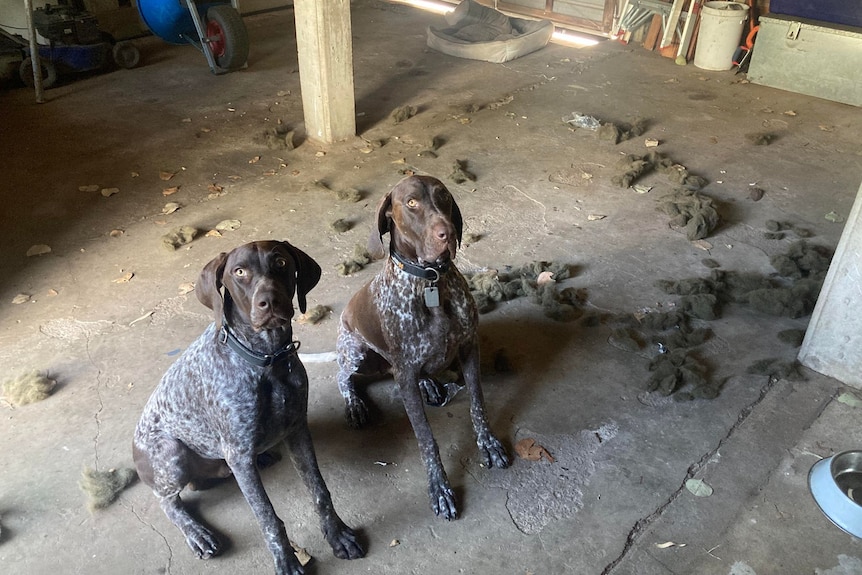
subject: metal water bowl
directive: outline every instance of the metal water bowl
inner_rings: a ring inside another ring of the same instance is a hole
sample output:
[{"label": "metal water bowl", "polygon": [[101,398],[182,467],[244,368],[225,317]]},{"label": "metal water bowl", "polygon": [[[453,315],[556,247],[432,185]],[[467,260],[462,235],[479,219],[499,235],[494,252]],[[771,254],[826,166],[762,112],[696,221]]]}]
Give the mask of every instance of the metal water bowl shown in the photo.
[{"label": "metal water bowl", "polygon": [[852,449],[821,460],[813,465],[809,473],[809,488],[816,502],[827,518],[844,531],[856,537],[862,538],[862,451]]}]

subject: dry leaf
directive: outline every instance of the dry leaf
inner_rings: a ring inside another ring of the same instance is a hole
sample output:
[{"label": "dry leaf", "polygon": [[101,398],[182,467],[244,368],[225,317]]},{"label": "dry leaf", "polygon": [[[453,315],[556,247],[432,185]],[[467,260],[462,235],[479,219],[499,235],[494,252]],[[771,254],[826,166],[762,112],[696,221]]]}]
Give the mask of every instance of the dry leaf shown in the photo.
[{"label": "dry leaf", "polygon": [[788,111],[783,112],[783,115],[789,116],[793,117],[798,115],[797,114],[796,112],[792,110],[788,110]]},{"label": "dry leaf", "polygon": [[185,295],[195,290],[195,284],[192,282],[183,282],[178,287],[178,295]]},{"label": "dry leaf", "polygon": [[180,186],[173,186],[175,187],[164,188],[162,192],[164,196],[168,196],[173,194],[177,192],[178,191]]},{"label": "dry leaf", "polygon": [[43,255],[51,252],[50,246],[43,244],[37,244],[32,246],[27,250],[26,254],[28,257],[35,256]]},{"label": "dry leaf", "polygon": [[205,235],[205,237],[223,237],[221,233],[219,231],[215,230],[209,230]]},{"label": "dry leaf", "polygon": [[84,192],[94,192],[99,191],[100,187],[99,185],[95,184],[91,185],[89,185],[79,186],[79,191]]},{"label": "dry leaf", "polygon": [[660,144],[659,140],[651,138],[649,138],[645,140],[645,147],[649,148],[656,147]]},{"label": "dry leaf", "polygon": [[293,549],[294,554],[302,566],[305,567],[312,559],[312,557],[305,548],[302,548],[290,540],[290,544]]},{"label": "dry leaf", "polygon": [[121,276],[111,281],[114,283],[128,283],[134,276],[135,275],[131,272],[127,272]]},{"label": "dry leaf", "polygon": [[59,292],[56,290],[52,288],[47,291],[47,295],[53,297],[59,295]]},{"label": "dry leaf", "polygon": [[264,171],[262,175],[267,176],[272,176],[276,174],[277,173],[275,169],[270,169],[268,170]]},{"label": "dry leaf", "polygon": [[595,221],[604,219],[608,216],[605,215],[597,214],[589,214],[588,216],[588,220],[591,221]]},{"label": "dry leaf", "polygon": [[548,451],[542,446],[537,444],[533,438],[526,438],[516,442],[515,449],[517,455],[523,459],[530,461],[538,461],[544,457],[549,463],[554,463],[554,459]]},{"label": "dry leaf", "polygon": [[400,158],[398,159],[393,161],[390,163],[397,164],[404,164],[406,163],[406,159],[404,158]]},{"label": "dry leaf", "polygon": [[140,176],[139,172],[133,171],[130,174],[130,175],[132,178],[136,178]]},{"label": "dry leaf", "polygon": [[119,188],[113,188],[105,188],[101,189],[101,195],[105,197],[109,197],[120,192]]},{"label": "dry leaf", "polygon": [[167,181],[173,178],[176,173],[177,172],[174,172],[160,171],[159,176],[161,180],[166,181]]},{"label": "dry leaf", "polygon": [[250,164],[254,164],[260,161],[261,157],[262,156],[255,156],[249,160],[248,163]]},{"label": "dry leaf", "polygon": [[319,151],[314,155],[317,157],[324,157],[326,154],[326,152],[324,151]]},{"label": "dry leaf", "polygon": [[25,303],[31,299],[31,296],[27,294],[22,294],[17,295],[13,298],[11,303],[16,304],[20,304]]},{"label": "dry leaf", "polygon": [[220,193],[223,191],[223,187],[215,183],[212,183],[208,185],[208,191],[212,192],[213,193]]},{"label": "dry leaf", "polygon": [[641,194],[645,194],[650,192],[652,188],[652,186],[648,186],[639,184],[636,184],[632,186],[632,188],[635,192]]},{"label": "dry leaf", "polygon": [[691,242],[693,246],[694,246],[705,251],[709,251],[713,248],[712,244],[706,241],[701,239],[702,240],[696,240]]},{"label": "dry leaf", "polygon": [[181,207],[179,203],[173,202],[169,202],[163,207],[161,213],[166,215],[171,214],[177,211]]},{"label": "dry leaf", "polygon": [[834,130],[834,126],[822,124],[818,126],[821,131],[823,131],[830,132]]},{"label": "dry leaf", "polygon": [[124,231],[120,229],[114,229],[109,232],[109,236],[114,238],[121,237],[124,233]]},{"label": "dry leaf", "polygon": [[234,181],[238,181],[242,179],[242,177],[238,175],[229,175],[228,178],[229,180]]}]

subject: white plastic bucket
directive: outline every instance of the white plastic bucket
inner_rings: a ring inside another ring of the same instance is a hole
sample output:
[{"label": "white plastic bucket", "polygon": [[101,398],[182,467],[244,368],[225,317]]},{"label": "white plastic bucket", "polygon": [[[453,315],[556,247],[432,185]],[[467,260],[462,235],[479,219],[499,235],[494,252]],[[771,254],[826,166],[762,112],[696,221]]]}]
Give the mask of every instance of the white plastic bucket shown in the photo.
[{"label": "white plastic bucket", "polygon": [[733,55],[740,43],[744,24],[748,17],[749,6],[740,3],[727,1],[708,1],[703,5],[694,60],[694,65],[699,68],[710,70],[728,70],[732,67]]}]

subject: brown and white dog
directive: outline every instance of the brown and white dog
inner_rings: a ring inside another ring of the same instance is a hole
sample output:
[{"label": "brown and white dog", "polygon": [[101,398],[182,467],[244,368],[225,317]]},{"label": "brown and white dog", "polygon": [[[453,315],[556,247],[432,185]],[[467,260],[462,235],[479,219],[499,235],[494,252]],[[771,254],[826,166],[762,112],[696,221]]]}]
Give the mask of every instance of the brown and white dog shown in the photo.
[{"label": "brown and white dog", "polygon": [[385,369],[393,375],[418,442],[427,473],[431,506],[436,514],[448,520],[456,519],[458,512],[455,498],[441,461],[438,448],[424,410],[423,399],[439,404],[445,396],[433,377],[458,361],[471,399],[470,412],[482,464],[505,469],[510,464],[506,450],[489,429],[480,382],[477,307],[465,280],[453,262],[462,235],[463,223],[461,213],[451,194],[439,180],[428,176],[410,176],[400,181],[380,202],[377,213],[377,225],[369,242],[369,252],[378,258],[386,255],[382,237],[389,233],[389,257],[382,271],[352,297],[342,314],[337,344],[338,364],[338,385],[346,403],[346,414],[351,427],[363,427],[368,421],[368,408],[357,392],[357,376],[376,374]]}]

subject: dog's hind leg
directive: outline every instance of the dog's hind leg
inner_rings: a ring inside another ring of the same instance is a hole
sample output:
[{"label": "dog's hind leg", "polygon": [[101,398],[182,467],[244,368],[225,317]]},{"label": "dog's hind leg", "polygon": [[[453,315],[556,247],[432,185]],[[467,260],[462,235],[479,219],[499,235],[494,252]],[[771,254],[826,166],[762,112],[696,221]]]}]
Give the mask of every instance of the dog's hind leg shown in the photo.
[{"label": "dog's hind leg", "polygon": [[[188,545],[199,558],[207,559],[218,554],[221,549],[220,543],[213,532],[189,514],[180,497],[180,492],[191,479],[190,459],[201,459],[180,442],[171,438],[151,436],[145,441],[139,441],[137,436],[133,446],[133,457],[139,476],[143,482],[150,486],[159,500],[160,506],[168,518],[183,534]],[[139,444],[146,445],[146,449],[142,448]]]},{"label": "dog's hind leg", "polygon": [[335,556],[341,559],[357,559],[365,556],[365,550],[357,540],[356,534],[340,519],[333,506],[330,493],[320,472],[307,423],[304,419],[300,422],[295,422],[292,432],[285,441],[289,449],[293,463],[311,495],[317,510],[323,535],[332,548]]}]

